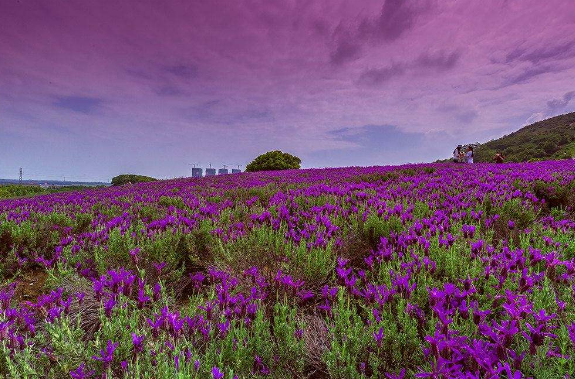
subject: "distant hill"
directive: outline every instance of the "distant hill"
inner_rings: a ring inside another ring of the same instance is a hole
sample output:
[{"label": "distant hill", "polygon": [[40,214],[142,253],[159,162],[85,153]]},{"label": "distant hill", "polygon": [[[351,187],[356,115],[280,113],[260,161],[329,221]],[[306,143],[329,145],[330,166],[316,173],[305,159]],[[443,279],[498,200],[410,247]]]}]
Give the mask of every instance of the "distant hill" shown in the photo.
[{"label": "distant hill", "polygon": [[575,156],[575,112],[573,112],[540,121],[524,127],[515,132],[497,139],[481,144],[475,149],[475,162],[492,162],[494,156],[497,152],[501,152],[504,156],[506,161],[511,162],[518,162],[540,160],[563,159]]}]

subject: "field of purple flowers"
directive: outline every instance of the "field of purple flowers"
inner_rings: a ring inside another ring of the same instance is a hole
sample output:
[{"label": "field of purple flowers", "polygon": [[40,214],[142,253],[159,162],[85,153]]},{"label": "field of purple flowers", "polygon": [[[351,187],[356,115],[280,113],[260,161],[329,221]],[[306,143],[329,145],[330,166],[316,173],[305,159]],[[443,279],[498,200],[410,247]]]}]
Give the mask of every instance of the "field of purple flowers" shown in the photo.
[{"label": "field of purple flowers", "polygon": [[0,201],[0,375],[12,378],[387,378],[569,378],[575,371],[575,162],[564,161],[523,164],[430,165],[285,171],[166,181]]}]

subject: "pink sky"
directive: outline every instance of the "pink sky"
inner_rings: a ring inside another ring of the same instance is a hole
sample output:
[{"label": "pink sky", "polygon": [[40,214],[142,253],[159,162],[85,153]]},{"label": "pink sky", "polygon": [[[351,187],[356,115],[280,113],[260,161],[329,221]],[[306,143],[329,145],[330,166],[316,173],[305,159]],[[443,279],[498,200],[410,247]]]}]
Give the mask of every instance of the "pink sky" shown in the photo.
[{"label": "pink sky", "polygon": [[481,142],[509,133],[530,122],[575,110],[575,5],[573,0],[381,0],[377,1],[299,0],[121,1],[7,0],[0,2],[0,177],[15,178],[21,166],[28,177],[81,180],[106,180],[125,171],[161,177],[189,176],[189,164],[244,165],[259,153],[277,148],[300,156],[305,167],[376,165],[430,161],[448,156],[457,143]]}]

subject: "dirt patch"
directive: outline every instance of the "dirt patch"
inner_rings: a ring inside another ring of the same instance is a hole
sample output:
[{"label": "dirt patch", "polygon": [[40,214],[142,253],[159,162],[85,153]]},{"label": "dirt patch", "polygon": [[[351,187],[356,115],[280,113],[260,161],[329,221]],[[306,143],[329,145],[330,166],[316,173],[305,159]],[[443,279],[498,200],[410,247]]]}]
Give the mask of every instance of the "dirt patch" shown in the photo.
[{"label": "dirt patch", "polygon": [[14,299],[18,302],[25,301],[35,301],[40,294],[44,293],[44,286],[48,275],[45,270],[38,268],[24,272],[15,280],[17,283]]}]

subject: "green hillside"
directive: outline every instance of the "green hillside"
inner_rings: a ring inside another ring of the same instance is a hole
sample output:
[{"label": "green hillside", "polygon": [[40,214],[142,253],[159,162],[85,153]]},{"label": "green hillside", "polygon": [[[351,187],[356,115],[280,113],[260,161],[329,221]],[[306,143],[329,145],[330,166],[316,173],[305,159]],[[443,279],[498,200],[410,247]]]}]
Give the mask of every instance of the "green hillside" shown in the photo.
[{"label": "green hillside", "polygon": [[506,161],[517,162],[538,160],[561,159],[570,158],[575,156],[575,112],[554,117],[528,125],[517,131],[510,134],[483,144],[479,145],[475,152],[475,162],[492,162],[495,154],[499,152],[503,154]]},{"label": "green hillside", "polygon": [[40,195],[50,194],[60,192],[72,191],[76,191],[85,189],[90,188],[96,188],[98,187],[80,186],[81,185],[53,187],[45,188],[38,185],[30,185],[8,184],[0,184],[0,200],[3,199],[21,197]]}]

